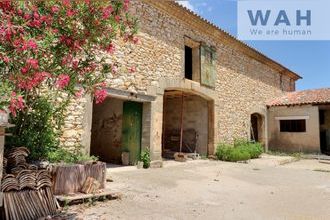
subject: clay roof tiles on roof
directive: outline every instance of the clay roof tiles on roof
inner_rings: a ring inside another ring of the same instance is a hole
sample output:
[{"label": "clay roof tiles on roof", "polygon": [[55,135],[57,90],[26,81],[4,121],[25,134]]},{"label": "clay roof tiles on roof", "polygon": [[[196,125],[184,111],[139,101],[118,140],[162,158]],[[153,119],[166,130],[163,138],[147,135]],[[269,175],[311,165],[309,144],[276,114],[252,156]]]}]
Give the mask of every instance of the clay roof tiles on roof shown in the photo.
[{"label": "clay roof tiles on roof", "polygon": [[267,106],[282,106],[301,105],[314,104],[318,105],[323,104],[330,104],[330,88],[326,88],[322,89],[308,90],[301,91],[291,92],[287,94],[286,95],[272,100],[267,103]]}]

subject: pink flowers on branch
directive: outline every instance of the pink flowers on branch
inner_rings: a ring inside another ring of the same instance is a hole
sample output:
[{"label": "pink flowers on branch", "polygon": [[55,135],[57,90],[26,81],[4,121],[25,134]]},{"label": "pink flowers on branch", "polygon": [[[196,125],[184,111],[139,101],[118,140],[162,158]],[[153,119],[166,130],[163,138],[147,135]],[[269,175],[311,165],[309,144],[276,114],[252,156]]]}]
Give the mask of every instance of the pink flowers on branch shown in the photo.
[{"label": "pink flowers on branch", "polygon": [[[135,35],[137,31],[137,20],[128,14],[130,0],[101,1],[79,0],[27,1],[23,4],[19,1],[0,0],[0,82],[0,93],[5,93],[0,100],[0,109],[8,109],[14,117],[18,111],[30,111],[29,105],[34,98],[43,94],[38,91],[59,91],[67,94],[69,98],[80,97],[87,93],[94,95],[96,102],[101,104],[107,96],[105,89],[106,85],[102,84],[109,73],[115,74],[117,70],[116,64],[104,63],[106,59],[97,56],[112,56],[115,51],[114,38],[121,37],[128,43],[137,43],[138,39]],[[97,49],[107,53],[94,53]]]},{"label": "pink flowers on branch", "polygon": [[70,76],[66,75],[67,74],[62,74],[60,75],[59,75],[57,79],[56,84],[59,89],[63,89],[69,85],[70,81]]}]

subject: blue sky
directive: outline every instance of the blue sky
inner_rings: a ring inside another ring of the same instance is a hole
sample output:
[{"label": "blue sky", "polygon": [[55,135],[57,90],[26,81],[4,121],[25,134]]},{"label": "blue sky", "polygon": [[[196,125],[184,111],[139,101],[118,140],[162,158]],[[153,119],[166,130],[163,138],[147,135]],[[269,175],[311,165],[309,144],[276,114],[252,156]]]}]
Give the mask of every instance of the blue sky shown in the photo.
[{"label": "blue sky", "polygon": [[[321,88],[330,88],[330,41],[245,41],[245,42],[276,61],[302,76],[304,78],[298,81],[297,86],[297,90]],[[188,1],[181,1],[182,4],[226,31],[235,36],[237,35],[237,0],[190,0]],[[329,26],[324,27],[329,29]]]}]

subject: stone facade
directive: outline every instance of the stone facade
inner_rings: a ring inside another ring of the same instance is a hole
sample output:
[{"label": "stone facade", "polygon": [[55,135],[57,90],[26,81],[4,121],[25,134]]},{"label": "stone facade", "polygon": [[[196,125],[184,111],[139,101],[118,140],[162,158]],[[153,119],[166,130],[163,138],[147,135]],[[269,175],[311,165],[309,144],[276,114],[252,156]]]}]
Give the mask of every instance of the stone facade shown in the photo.
[{"label": "stone facade", "polygon": [[[211,113],[213,124],[209,124],[209,132],[213,135],[209,140],[208,152],[212,154],[216,144],[222,141],[231,141],[235,138],[248,138],[250,134],[250,115],[257,112],[267,119],[266,101],[281,95],[285,92],[292,91],[295,81],[300,77],[292,72],[230,36],[216,27],[173,2],[142,0],[132,2],[131,12],[140,19],[140,28],[139,37],[141,42],[137,45],[126,45],[120,41],[116,42],[117,50],[113,57],[109,57],[108,62],[112,63],[117,62],[120,67],[117,75],[110,74],[107,81],[111,89],[116,89],[114,93],[109,90],[109,96],[119,96],[123,99],[135,100],[144,102],[144,121],[142,141],[143,147],[149,146],[153,154],[153,159],[159,159],[161,152],[163,109],[163,100],[164,92],[169,89],[175,89],[195,93],[213,103],[213,109]],[[200,83],[184,79],[184,48],[186,37],[196,42],[203,42],[207,45],[216,48],[216,84],[214,89],[200,85]],[[64,133],[61,144],[70,147],[81,143],[89,153],[92,118],[92,104],[90,100],[83,99],[69,106],[67,119],[64,128]],[[127,70],[131,67],[136,67],[136,71],[132,74]],[[128,91],[133,93],[121,94],[117,91]],[[146,97],[139,98],[134,94],[146,95]]]}]

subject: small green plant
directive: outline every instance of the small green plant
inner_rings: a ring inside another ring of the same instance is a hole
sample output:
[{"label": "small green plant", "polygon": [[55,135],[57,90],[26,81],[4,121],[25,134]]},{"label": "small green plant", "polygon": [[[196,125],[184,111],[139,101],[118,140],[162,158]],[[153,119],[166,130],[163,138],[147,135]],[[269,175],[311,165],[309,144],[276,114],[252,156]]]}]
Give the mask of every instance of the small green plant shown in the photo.
[{"label": "small green plant", "polygon": [[263,151],[263,146],[259,143],[253,143],[249,142],[246,140],[242,140],[238,139],[240,140],[235,140],[234,144],[220,143],[217,148],[216,153],[216,155],[219,160],[235,162],[238,161],[243,161],[251,159],[257,158],[261,155]]},{"label": "small green plant", "polygon": [[51,163],[63,162],[66,163],[74,163],[90,161],[97,161],[98,159],[98,158],[94,156],[90,156],[86,154],[80,153],[82,152],[77,153],[73,153],[67,150],[62,148],[59,148],[55,150],[48,153],[47,158]]},{"label": "small green plant", "polygon": [[143,169],[144,167],[146,169],[150,167],[150,161],[151,163],[150,155],[150,151],[151,150],[147,149],[143,151],[142,152],[140,157],[140,161],[144,162],[143,163]]}]

